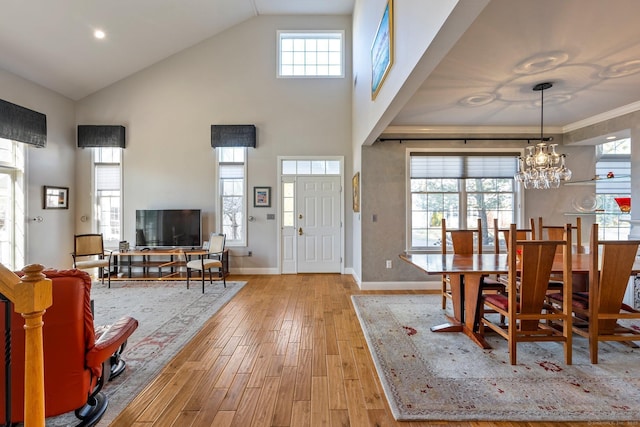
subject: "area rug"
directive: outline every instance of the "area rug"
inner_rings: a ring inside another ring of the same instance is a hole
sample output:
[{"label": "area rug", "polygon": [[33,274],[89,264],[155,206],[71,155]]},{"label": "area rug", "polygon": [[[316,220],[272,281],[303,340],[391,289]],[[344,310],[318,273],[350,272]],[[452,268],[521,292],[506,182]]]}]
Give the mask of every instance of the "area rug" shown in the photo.
[{"label": "area rug", "polygon": [[[94,320],[96,325],[104,325],[112,323],[124,315],[130,315],[138,320],[139,326],[129,339],[123,358],[127,364],[125,372],[114,380],[105,384],[103,390],[109,398],[109,406],[98,426],[108,426],[130,402],[191,339],[201,328],[205,322],[240,291],[247,282],[227,281],[227,288],[223,287],[222,283],[206,284],[204,295],[199,281],[194,283],[188,290],[184,281],[112,281],[110,289],[100,283],[93,283],[91,294],[94,301]],[[77,424],[77,420],[72,412],[64,415],[47,419],[46,426],[64,426]]]},{"label": "area rug", "polygon": [[599,365],[590,365],[586,339],[574,338],[573,365],[565,365],[562,343],[518,343],[518,365],[510,365],[506,341],[495,334],[486,336],[493,349],[483,350],[461,333],[433,333],[429,328],[445,321],[439,295],[354,295],[352,300],[394,417],[398,420],[485,421],[640,421],[640,349],[633,349],[619,343],[604,343],[600,344]]}]

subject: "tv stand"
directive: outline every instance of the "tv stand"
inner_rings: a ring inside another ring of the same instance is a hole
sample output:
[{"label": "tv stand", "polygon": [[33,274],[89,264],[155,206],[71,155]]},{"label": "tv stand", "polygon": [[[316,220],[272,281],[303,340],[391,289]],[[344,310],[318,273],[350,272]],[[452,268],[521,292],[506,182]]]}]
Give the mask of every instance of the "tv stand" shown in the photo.
[{"label": "tv stand", "polygon": [[[164,249],[140,248],[132,250],[117,252],[113,252],[114,262],[116,273],[112,280],[124,279],[129,280],[147,280],[151,279],[160,280],[186,280],[186,268],[182,271],[181,267],[185,267],[187,262],[208,254],[208,251],[200,249]],[[229,274],[229,259],[228,251],[226,248],[222,255],[223,273],[225,277]],[[193,272],[197,275],[192,277],[198,278],[199,272]]]}]

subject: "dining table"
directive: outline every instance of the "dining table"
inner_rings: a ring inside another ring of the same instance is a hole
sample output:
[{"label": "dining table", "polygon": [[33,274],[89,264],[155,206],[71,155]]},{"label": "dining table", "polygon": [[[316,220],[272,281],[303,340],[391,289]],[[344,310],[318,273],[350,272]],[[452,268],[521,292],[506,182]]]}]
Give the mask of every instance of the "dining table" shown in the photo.
[{"label": "dining table", "polygon": [[[451,287],[453,315],[445,313],[448,322],[430,327],[432,332],[461,332],[482,348],[487,349],[491,348],[482,335],[478,333],[479,320],[478,316],[482,292],[481,289],[482,277],[491,274],[508,275],[508,263],[507,254],[452,254],[430,253],[412,253],[406,252],[399,255],[401,259],[429,275],[449,275]],[[572,254],[572,271],[574,275],[579,274],[588,275],[590,254]],[[552,268],[552,272],[563,272],[562,256],[557,254]],[[640,273],[640,259],[636,258],[632,271],[633,275]]]}]

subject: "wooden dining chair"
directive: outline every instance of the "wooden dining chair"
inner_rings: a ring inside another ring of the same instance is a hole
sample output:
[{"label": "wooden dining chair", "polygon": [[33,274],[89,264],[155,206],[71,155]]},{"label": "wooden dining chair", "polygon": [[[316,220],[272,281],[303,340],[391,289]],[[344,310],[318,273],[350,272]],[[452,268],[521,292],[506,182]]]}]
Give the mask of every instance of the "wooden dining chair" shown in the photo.
[{"label": "wooden dining chair", "polygon": [[[635,329],[621,325],[617,320],[628,319],[640,319],[640,312],[622,302],[630,278],[640,242],[639,240],[604,241],[598,239],[598,224],[594,223],[591,227],[589,261],[589,285],[588,292],[558,293],[549,295],[550,302],[557,305],[564,304],[566,300],[570,299],[574,313],[572,328],[575,333],[588,339],[591,364],[598,364],[598,345],[600,341],[624,341],[629,342],[640,341],[640,332]],[[564,298],[564,295],[572,295],[572,298]]]},{"label": "wooden dining chair", "polygon": [[[563,342],[564,348],[565,364],[572,364],[571,322],[571,308],[568,302],[559,307],[546,303],[547,286],[553,265],[557,246],[563,247],[563,279],[564,292],[569,292],[571,288],[571,252],[570,248],[571,236],[571,228],[566,229],[566,240],[517,240],[517,226],[512,223],[508,235],[508,277],[507,294],[484,294],[481,300],[479,334],[484,335],[487,328],[493,330],[508,341],[510,363],[514,366],[517,362],[517,342],[554,341]],[[488,312],[490,311],[505,316],[507,320],[506,325],[495,321],[495,315]],[[520,261],[516,255],[518,249],[521,251]]]},{"label": "wooden dining chair", "polygon": [[[546,239],[553,240],[561,239],[564,232],[564,226],[558,225],[545,225],[544,222],[543,217],[538,217],[538,239],[542,240]],[[573,231],[574,229],[573,238],[575,242],[575,253],[585,253],[585,248],[582,243],[582,224],[581,217],[577,216],[576,219],[576,224],[571,226]],[[535,221],[531,218],[532,223]]]},{"label": "wooden dining chair", "polygon": [[[447,228],[445,219],[442,219],[442,254],[448,254],[448,247],[447,243],[450,236],[451,247],[454,254],[465,254],[482,253],[482,237],[483,233],[482,222],[478,217],[476,229],[451,229]],[[445,309],[447,299],[452,299],[450,278],[447,274],[442,276],[442,308]],[[488,291],[499,292],[505,290],[505,285],[497,282],[495,283],[489,280],[485,281],[483,277],[483,282],[481,283],[482,291]]]}]

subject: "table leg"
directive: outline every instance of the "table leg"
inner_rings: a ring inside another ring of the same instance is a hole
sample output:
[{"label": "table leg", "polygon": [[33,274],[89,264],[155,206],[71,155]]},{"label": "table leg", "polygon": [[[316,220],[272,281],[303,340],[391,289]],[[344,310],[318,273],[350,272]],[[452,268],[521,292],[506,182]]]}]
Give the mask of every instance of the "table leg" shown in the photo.
[{"label": "table leg", "polygon": [[452,298],[453,316],[447,315],[446,316],[449,321],[446,323],[431,327],[431,332],[462,332],[464,324],[464,293],[463,276],[453,274],[449,276]]},{"label": "table leg", "polygon": [[479,320],[479,305],[482,292],[481,288],[482,276],[481,274],[471,274],[469,273],[464,276],[465,281],[464,285],[465,295],[464,307],[465,315],[463,332],[473,340],[476,344],[485,349],[492,348],[485,340],[483,336],[477,333]]}]

